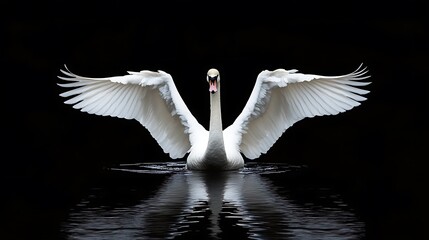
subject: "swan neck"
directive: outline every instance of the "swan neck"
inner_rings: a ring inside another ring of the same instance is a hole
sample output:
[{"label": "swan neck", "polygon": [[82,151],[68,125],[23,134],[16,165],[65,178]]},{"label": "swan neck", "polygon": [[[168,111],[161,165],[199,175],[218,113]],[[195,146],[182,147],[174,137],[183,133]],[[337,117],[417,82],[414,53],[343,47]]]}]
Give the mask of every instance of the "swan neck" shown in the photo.
[{"label": "swan neck", "polygon": [[218,90],[216,93],[210,94],[211,107],[210,120],[210,128],[209,126],[210,135],[213,133],[222,133],[222,120],[221,113],[220,94],[220,86],[218,86]]},{"label": "swan neck", "polygon": [[218,169],[223,169],[227,168],[227,158],[225,150],[223,135],[222,126],[221,111],[220,102],[219,85],[217,93],[210,93],[211,110],[210,121],[209,133],[208,144],[204,156],[204,168],[213,170]]}]

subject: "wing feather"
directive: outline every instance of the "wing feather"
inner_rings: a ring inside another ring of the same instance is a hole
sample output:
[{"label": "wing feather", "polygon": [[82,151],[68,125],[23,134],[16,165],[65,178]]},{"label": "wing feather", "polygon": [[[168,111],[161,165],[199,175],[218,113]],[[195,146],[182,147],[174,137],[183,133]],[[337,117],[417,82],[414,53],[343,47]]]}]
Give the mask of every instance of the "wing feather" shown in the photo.
[{"label": "wing feather", "polygon": [[300,85],[299,85],[307,97],[309,103],[313,108],[312,107],[313,111],[312,113],[314,116],[319,115],[323,115],[324,112],[328,112],[329,111],[325,110],[322,104],[324,102],[322,102],[318,99],[316,97],[308,84],[302,84]]},{"label": "wing feather", "polygon": [[338,76],[323,76],[308,74],[296,73],[296,70],[287,71],[283,69],[279,69],[274,71],[264,71],[259,74],[254,88],[250,97],[244,109],[231,126],[224,130],[225,140],[230,144],[237,144],[241,152],[249,159],[254,159],[267,152],[282,134],[288,128],[298,121],[305,118],[310,117],[328,115],[334,115],[351,109],[359,105],[361,101],[367,100],[362,95],[366,95],[369,91],[359,88],[371,83],[360,81],[368,78],[366,68],[361,68],[362,65],[353,72],[349,74]]},{"label": "wing feather", "polygon": [[181,158],[189,151],[194,142],[198,140],[198,136],[206,134],[207,131],[201,126],[189,111],[179,94],[170,75],[162,71],[154,72],[149,71],[133,72],[129,72],[129,75],[104,78],[90,78],[77,75],[69,71],[66,66],[64,70],[60,70],[63,75],[58,77],[67,82],[58,84],[58,86],[71,89],[60,94],[61,97],[70,97],[64,103],[73,105],[73,107],[82,111],[92,114],[130,119],[135,119],[145,126],[161,147],[167,153],[173,158]]},{"label": "wing feather", "polygon": [[324,94],[320,92],[320,89],[313,87],[308,87],[308,91],[311,91],[314,98],[314,101],[322,107],[321,112],[325,111],[332,115],[341,110],[335,103],[329,95],[322,95]]}]

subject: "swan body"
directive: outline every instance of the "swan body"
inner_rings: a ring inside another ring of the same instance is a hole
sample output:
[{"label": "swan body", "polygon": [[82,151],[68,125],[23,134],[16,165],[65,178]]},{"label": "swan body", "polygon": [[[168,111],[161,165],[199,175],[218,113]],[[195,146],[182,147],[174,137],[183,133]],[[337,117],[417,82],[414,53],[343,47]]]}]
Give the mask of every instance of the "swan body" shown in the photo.
[{"label": "swan body", "polygon": [[224,129],[222,125],[220,91],[220,75],[217,69],[210,69],[206,75],[209,86],[211,110],[209,132],[200,124],[191,113],[182,99],[170,75],[163,71],[152,71],[128,72],[128,75],[103,78],[82,77],[71,72],[66,68],[60,71],[65,75],[58,77],[68,82],[58,86],[72,89],[59,95],[63,97],[71,97],[64,103],[72,104],[74,108],[93,114],[137,120],[146,128],[161,147],[172,159],[183,158],[187,152],[187,168],[194,170],[229,170],[241,168],[245,164],[241,154],[250,159],[254,159],[267,152],[287,128],[303,118],[327,115],[334,115],[351,109],[367,99],[363,95],[370,91],[359,88],[370,83],[361,81],[368,78],[367,71],[361,65],[355,72],[339,76],[324,76],[298,73],[297,70],[278,69],[273,71],[264,70],[259,74],[252,92],[243,110],[231,126]]}]

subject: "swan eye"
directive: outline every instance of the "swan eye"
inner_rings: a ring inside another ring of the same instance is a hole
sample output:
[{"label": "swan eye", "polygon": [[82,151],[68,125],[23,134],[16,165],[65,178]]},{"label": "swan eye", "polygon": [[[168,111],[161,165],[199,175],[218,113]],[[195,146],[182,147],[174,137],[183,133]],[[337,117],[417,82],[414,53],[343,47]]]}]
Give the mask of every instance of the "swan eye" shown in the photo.
[{"label": "swan eye", "polygon": [[212,81],[210,82],[217,81],[218,77],[217,75],[213,76],[207,76],[207,81]]}]

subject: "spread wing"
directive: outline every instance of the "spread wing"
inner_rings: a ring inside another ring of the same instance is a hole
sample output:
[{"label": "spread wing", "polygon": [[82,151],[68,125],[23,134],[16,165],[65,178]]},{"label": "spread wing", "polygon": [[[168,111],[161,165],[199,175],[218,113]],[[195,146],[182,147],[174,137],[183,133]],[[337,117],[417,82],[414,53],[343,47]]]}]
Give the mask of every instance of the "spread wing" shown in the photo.
[{"label": "spread wing", "polygon": [[198,141],[198,136],[207,132],[197,121],[191,113],[183,101],[170,75],[162,71],[155,72],[149,71],[131,72],[127,75],[103,78],[94,78],[84,77],[71,73],[66,66],[66,70],[60,70],[66,76],[58,76],[69,83],[59,84],[59,86],[72,89],[61,94],[62,97],[72,97],[64,103],[73,105],[73,108],[92,114],[130,119],[135,119],[148,129],[153,138],[154,137],[165,153],[169,153],[171,158],[181,158],[189,151],[194,142]]},{"label": "spread wing", "polygon": [[258,76],[256,83],[249,99],[242,112],[231,126],[224,130],[224,135],[227,143],[235,146],[239,146],[239,150],[249,159],[254,159],[267,152],[288,127],[290,127],[299,120],[309,117],[328,115],[334,115],[351,109],[357,106],[367,98],[362,96],[370,91],[359,88],[370,83],[360,81],[370,77],[365,75],[367,72],[365,68],[361,68],[362,64],[357,70],[349,74],[338,76],[323,76],[308,74],[297,73],[297,70],[288,70],[280,69],[273,71],[262,71]]}]

